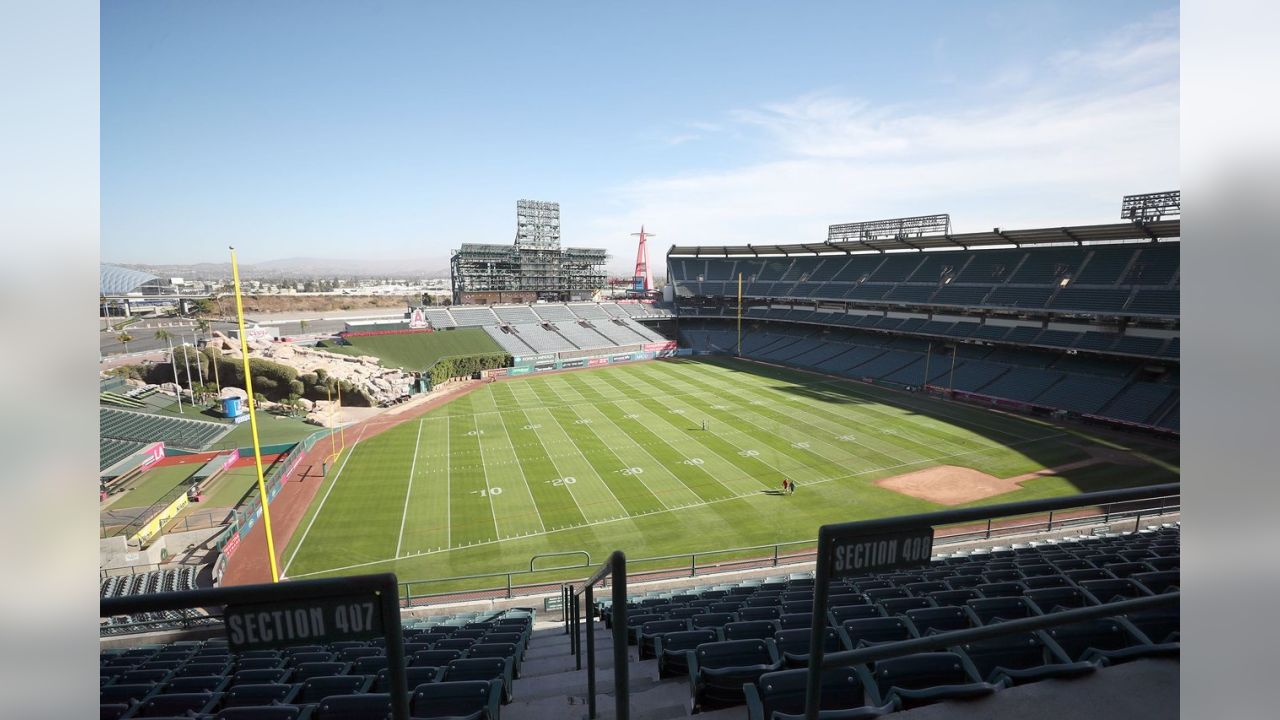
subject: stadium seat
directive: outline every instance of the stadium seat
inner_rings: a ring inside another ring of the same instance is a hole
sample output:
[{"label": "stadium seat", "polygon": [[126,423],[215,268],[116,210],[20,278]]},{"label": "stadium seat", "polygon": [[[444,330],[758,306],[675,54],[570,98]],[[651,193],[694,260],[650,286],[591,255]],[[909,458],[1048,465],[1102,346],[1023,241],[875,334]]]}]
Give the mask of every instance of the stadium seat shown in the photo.
[{"label": "stadium seat", "polygon": [[280,668],[273,669],[257,669],[239,670],[232,675],[231,686],[246,684],[278,683],[283,682],[291,676],[292,670]]},{"label": "stadium seat", "polygon": [[316,707],[310,718],[314,720],[385,720],[391,716],[392,708],[391,694],[385,693],[366,693],[364,694],[336,695],[325,697]]},{"label": "stadium seat", "polygon": [[[785,629],[808,628],[812,626],[813,616],[811,612],[809,613],[795,613],[783,614],[779,619],[779,629]],[[831,624],[837,625],[835,622]]]},{"label": "stadium seat", "polygon": [[468,659],[481,658],[505,658],[512,661],[513,676],[518,678],[520,674],[521,659],[518,653],[518,646],[513,643],[495,643],[481,642],[472,646],[468,653]]},{"label": "stadium seat", "polygon": [[1030,632],[997,637],[969,643],[951,649],[969,659],[982,679],[992,683],[1019,684],[1047,678],[1062,678],[1075,677],[1093,672],[1097,665],[1091,662],[1073,662],[1057,644],[1042,633]]},{"label": "stadium seat", "polygon": [[877,603],[883,610],[885,615],[900,615],[905,613],[910,610],[931,608],[935,606],[932,601],[926,597],[908,597],[906,598],[895,598],[883,600]]},{"label": "stadium seat", "polygon": [[194,675],[190,676],[175,677],[168,682],[163,689],[164,693],[180,692],[184,693],[195,692],[220,692],[229,684],[230,679],[221,675]]},{"label": "stadium seat", "polygon": [[884,617],[881,605],[867,605],[856,605],[832,607],[828,612],[828,622],[833,626],[839,627],[845,620]]},{"label": "stadium seat", "polygon": [[272,670],[284,667],[284,659],[277,657],[263,657],[259,658],[242,658],[236,664],[237,670],[241,671],[250,670]]},{"label": "stadium seat", "polygon": [[[864,720],[881,716],[892,711],[894,707],[892,703],[883,701],[875,684],[861,667],[836,667],[823,670],[819,707],[823,720]],[[800,669],[765,673],[754,683],[743,685],[748,720],[801,720],[804,711],[808,670]]]},{"label": "stadium seat", "polygon": [[654,642],[657,637],[669,632],[679,632],[693,629],[688,619],[669,619],[646,622],[637,629],[637,650],[639,659],[644,660],[655,656],[654,649]]},{"label": "stadium seat", "polygon": [[984,598],[967,601],[965,606],[971,614],[976,624],[983,625],[1004,620],[1028,617],[1037,614],[1036,609],[1023,597],[1011,597]]},{"label": "stadium seat", "polygon": [[1166,570],[1138,573],[1130,576],[1129,579],[1137,582],[1153,594],[1159,594],[1180,588],[1180,572],[1175,570]]},{"label": "stadium seat", "polygon": [[511,702],[513,695],[513,673],[512,660],[508,658],[480,658],[478,659],[461,659],[450,661],[445,672],[443,680],[447,682],[479,680],[497,680],[502,683],[503,705]]},{"label": "stadium seat", "polygon": [[154,695],[143,701],[133,717],[149,717],[182,716],[192,714],[207,714],[220,700],[220,694],[209,692],[201,693],[179,693]]},{"label": "stadium seat", "polygon": [[123,703],[127,705],[138,702],[154,692],[158,686],[156,683],[118,683],[100,688],[100,703],[105,704]]},{"label": "stadium seat", "polygon": [[452,720],[498,720],[502,693],[501,682],[476,681],[456,682],[443,682],[421,685],[414,689],[411,700],[411,716],[415,718],[448,718]]},{"label": "stadium seat", "polygon": [[213,716],[214,720],[299,720],[302,716],[303,708],[293,705],[272,705],[270,706],[253,706],[224,708]]},{"label": "stadium seat", "polygon": [[293,682],[304,682],[310,678],[346,675],[350,664],[337,662],[306,662],[298,665],[294,670]]},{"label": "stadium seat", "polygon": [[[444,667],[422,666],[413,666],[405,669],[406,686],[411,690],[419,685],[440,681],[444,674]],[[389,668],[377,672],[370,692],[382,693],[391,691],[391,677]]]},{"label": "stadium seat", "polygon": [[954,606],[935,607],[907,610],[904,614],[918,635],[922,637],[935,632],[944,632],[968,628],[974,625],[971,617],[963,608]]},{"label": "stadium seat", "polygon": [[712,642],[698,645],[689,657],[688,675],[691,690],[692,710],[696,713],[704,709],[742,704],[744,700],[743,683],[755,683],[762,674],[782,669],[782,663],[772,639]]},{"label": "stadium seat", "polygon": [[727,623],[736,621],[737,618],[736,613],[712,612],[707,613],[690,618],[692,629],[713,628],[721,628]]},{"label": "stadium seat", "polygon": [[302,682],[297,694],[293,697],[293,701],[306,704],[317,703],[327,697],[335,695],[346,695],[364,692],[371,683],[371,679],[358,675],[337,675],[333,676],[321,676],[311,677]]},{"label": "stadium seat", "polygon": [[756,620],[752,621],[741,621],[728,623],[722,628],[725,641],[773,638],[778,628],[778,622],[771,620]]},{"label": "stadium seat", "polygon": [[1045,633],[1062,648],[1066,656],[1073,661],[1091,661],[1109,664],[1123,662],[1138,658],[1176,654],[1176,643],[1153,645],[1145,641],[1141,633],[1126,621],[1118,618],[1104,618],[1048,628]]},{"label": "stadium seat", "polygon": [[970,699],[989,695],[1000,686],[982,680],[969,660],[957,652],[928,652],[877,661],[871,669],[871,674],[879,692],[890,701],[896,700],[901,708],[908,709],[945,700]]},{"label": "stadium seat", "polygon": [[855,649],[865,644],[870,644],[909,639],[913,636],[911,627],[900,617],[879,617],[873,618],[845,620],[840,627],[841,635],[846,649]]},{"label": "stadium seat", "polygon": [[284,703],[295,693],[295,685],[280,683],[266,683],[262,684],[243,684],[234,686],[223,694],[223,707],[256,706],[269,705],[275,703]]},{"label": "stadium seat", "polygon": [[[774,635],[774,641],[786,667],[795,668],[807,667],[810,653],[811,628],[799,628],[801,629],[781,630]],[[824,631],[824,652],[829,653],[843,649],[842,641],[837,627],[826,627]]]},{"label": "stadium seat", "polygon": [[425,666],[440,667],[447,666],[449,662],[457,659],[461,659],[465,657],[465,652],[458,650],[426,650],[413,653],[410,662],[410,666]]},{"label": "stadium seat", "polygon": [[1088,597],[1079,588],[1071,587],[1052,587],[1043,589],[1028,590],[1023,596],[1031,601],[1037,610],[1043,613],[1057,612],[1063,609],[1077,608],[1092,604]]},{"label": "stadium seat", "polygon": [[782,614],[782,610],[780,606],[771,606],[767,607],[743,607],[737,613],[739,621],[778,620]]},{"label": "stadium seat", "polygon": [[389,658],[384,655],[376,655],[358,658],[353,663],[350,672],[354,674],[373,675],[389,666]]}]

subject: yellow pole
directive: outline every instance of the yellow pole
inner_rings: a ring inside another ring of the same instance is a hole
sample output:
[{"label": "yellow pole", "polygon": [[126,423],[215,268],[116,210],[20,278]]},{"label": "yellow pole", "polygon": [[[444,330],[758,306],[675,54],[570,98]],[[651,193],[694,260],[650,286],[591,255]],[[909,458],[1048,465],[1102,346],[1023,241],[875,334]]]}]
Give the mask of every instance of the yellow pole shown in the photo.
[{"label": "yellow pole", "polygon": [[275,553],[271,519],[262,463],[253,389],[252,385],[249,354],[244,322],[238,267],[234,247],[230,247],[239,334],[246,391],[257,476],[257,481],[267,542],[267,548],[273,582],[279,582],[279,573]]},{"label": "yellow pole", "polygon": [[737,313],[737,356],[741,357],[741,328],[742,306],[742,275],[741,271],[738,275]]}]

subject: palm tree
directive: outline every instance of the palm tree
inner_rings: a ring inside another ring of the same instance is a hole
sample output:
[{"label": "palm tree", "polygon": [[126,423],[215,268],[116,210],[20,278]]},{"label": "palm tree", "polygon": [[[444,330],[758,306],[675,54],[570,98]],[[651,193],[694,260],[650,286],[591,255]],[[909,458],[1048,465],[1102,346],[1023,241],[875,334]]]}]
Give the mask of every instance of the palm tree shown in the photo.
[{"label": "palm tree", "polygon": [[172,338],[172,334],[166,330],[162,328],[156,330],[153,337],[162,343],[164,343]]},{"label": "palm tree", "polygon": [[126,354],[129,352],[128,347],[128,343],[132,341],[134,338],[126,332],[122,332],[117,336],[117,340],[124,344]]},{"label": "palm tree", "polygon": [[308,325],[310,321],[303,319],[299,321],[300,334],[305,334]]}]

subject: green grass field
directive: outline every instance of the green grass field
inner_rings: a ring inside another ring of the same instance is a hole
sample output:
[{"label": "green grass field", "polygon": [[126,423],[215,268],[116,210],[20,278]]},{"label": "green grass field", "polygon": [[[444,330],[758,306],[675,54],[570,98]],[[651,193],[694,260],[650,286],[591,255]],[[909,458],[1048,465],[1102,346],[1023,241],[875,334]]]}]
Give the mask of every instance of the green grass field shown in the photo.
[{"label": "green grass field", "polygon": [[[284,552],[286,574],[294,578],[394,570],[402,581],[526,569],[535,554],[586,549],[596,561],[618,547],[634,558],[813,539],[823,523],[934,510],[941,506],[876,486],[875,480],[938,465],[966,466],[1005,478],[1086,459],[1096,441],[1144,452],[1140,464],[1103,462],[1024,482],[1021,489],[981,501],[991,503],[1177,480],[1177,448],[1096,439],[1046,423],[804,373],[729,360],[680,360],[532,377],[487,385],[451,403],[367,440],[347,436],[348,450],[319,491]],[[794,497],[777,494],[784,475],[799,483]]]},{"label": "green grass field", "polygon": [[459,328],[440,332],[361,336],[347,338],[351,345],[324,347],[327,351],[350,355],[366,355],[378,357],[384,366],[395,367],[411,371],[420,371],[428,368],[441,358],[449,356],[504,352],[500,346],[480,328]]},{"label": "green grass field", "polygon": [[[272,415],[268,413],[258,413],[259,442],[263,446],[300,441],[310,435],[324,429],[294,418]],[[252,440],[250,423],[246,421],[235,426],[232,430],[210,446],[210,450],[252,447]]]},{"label": "green grass field", "polygon": [[158,501],[200,469],[202,463],[189,463],[151,468],[143,473],[133,486],[112,506],[113,510],[128,508],[146,508]]}]

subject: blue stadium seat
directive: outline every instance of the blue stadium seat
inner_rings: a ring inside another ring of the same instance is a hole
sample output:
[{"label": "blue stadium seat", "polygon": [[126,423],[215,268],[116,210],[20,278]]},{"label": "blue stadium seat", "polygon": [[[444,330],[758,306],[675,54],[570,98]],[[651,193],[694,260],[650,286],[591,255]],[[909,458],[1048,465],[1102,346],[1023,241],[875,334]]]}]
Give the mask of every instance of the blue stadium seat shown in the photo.
[{"label": "blue stadium seat", "polygon": [[1055,642],[1042,633],[1029,632],[1004,636],[968,643],[952,649],[968,658],[981,678],[993,683],[1004,681],[1010,685],[1057,677],[1062,678],[1075,677],[1093,672],[1097,665],[1091,662],[1073,662]]},{"label": "blue stadium seat", "polygon": [[[879,717],[892,711],[895,705],[881,699],[876,686],[863,667],[837,667],[822,670],[822,692],[819,705],[822,720],[863,720]],[[765,673],[754,683],[743,685],[749,720],[799,720],[803,718],[808,670],[800,669]]]},{"label": "blue stadium seat", "polygon": [[957,652],[929,652],[888,659],[876,662],[870,672],[880,693],[891,701],[896,700],[901,708],[908,709],[945,700],[970,699],[987,695],[998,689],[999,685],[983,681],[969,659]]},{"label": "blue stadium seat", "polygon": [[709,628],[663,634],[655,639],[655,654],[658,659],[659,679],[679,675],[686,675],[688,670],[687,656],[701,644],[721,641],[723,638],[718,629]]},{"label": "blue stadium seat", "polygon": [[414,690],[411,700],[411,716],[415,718],[448,718],[452,720],[498,720],[502,693],[501,682],[468,681],[464,682],[444,682],[421,685]]},{"label": "blue stadium seat", "polygon": [[762,674],[782,669],[782,663],[772,639],[713,642],[701,644],[690,654],[688,672],[692,701],[692,710],[697,713],[704,709],[742,704],[744,700],[743,684],[755,683]]},{"label": "blue stadium seat", "polygon": [[391,716],[392,708],[391,694],[385,693],[366,693],[364,694],[336,695],[326,697],[316,706],[310,720],[385,720]]}]

